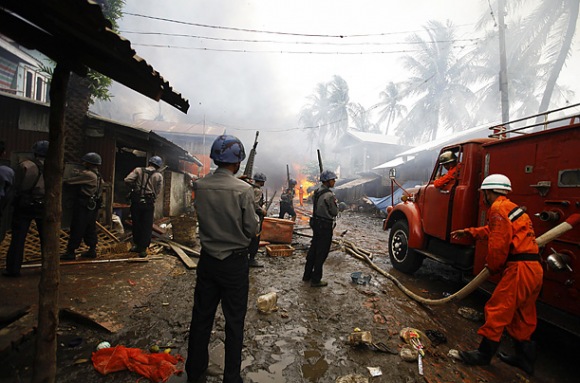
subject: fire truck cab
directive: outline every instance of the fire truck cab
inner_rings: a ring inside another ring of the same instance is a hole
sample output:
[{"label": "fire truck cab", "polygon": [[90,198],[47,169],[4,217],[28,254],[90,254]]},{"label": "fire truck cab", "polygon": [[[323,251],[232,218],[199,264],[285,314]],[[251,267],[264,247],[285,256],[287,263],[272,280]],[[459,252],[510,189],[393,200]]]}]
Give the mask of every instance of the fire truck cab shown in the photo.
[{"label": "fire truck cab", "polygon": [[[426,257],[452,266],[464,271],[466,275],[475,275],[483,269],[487,252],[487,241],[468,238],[454,239],[449,235],[454,230],[485,225],[487,208],[481,199],[479,188],[483,179],[490,174],[499,173],[510,177],[513,190],[508,196],[513,202],[525,208],[533,223],[535,232],[539,236],[567,219],[571,214],[580,214],[580,120],[577,116],[566,119],[567,125],[526,134],[520,128],[512,138],[504,138],[505,132],[492,138],[470,140],[443,147],[440,153],[451,151],[457,159],[458,170],[454,182],[445,188],[438,188],[432,183],[446,172],[442,165],[436,164],[429,181],[390,210],[383,224],[383,230],[389,230],[388,249],[393,268],[411,274],[420,268]],[[580,315],[580,229],[575,228],[539,249],[545,271],[543,289],[539,300],[546,306],[557,309],[556,313],[548,314],[556,323],[561,311],[577,322]],[[573,333],[580,333],[576,328]]]}]

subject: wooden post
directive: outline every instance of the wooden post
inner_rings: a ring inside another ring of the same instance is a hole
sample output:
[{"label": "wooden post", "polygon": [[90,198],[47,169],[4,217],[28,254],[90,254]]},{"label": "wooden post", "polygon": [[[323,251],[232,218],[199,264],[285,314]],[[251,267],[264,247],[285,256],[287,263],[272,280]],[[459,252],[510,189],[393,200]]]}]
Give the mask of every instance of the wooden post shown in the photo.
[{"label": "wooden post", "polygon": [[42,266],[39,287],[38,325],[36,337],[36,347],[33,366],[32,383],[51,383],[56,381],[56,363],[58,315],[58,290],[60,281],[59,264],[59,236],[61,224],[62,208],[61,202],[64,155],[64,116],[66,92],[70,75],[70,69],[62,64],[57,64],[52,77],[50,91],[51,104],[49,122],[49,150],[44,164],[45,198],[46,211],[43,218],[44,226],[42,237],[44,243],[43,248]]}]

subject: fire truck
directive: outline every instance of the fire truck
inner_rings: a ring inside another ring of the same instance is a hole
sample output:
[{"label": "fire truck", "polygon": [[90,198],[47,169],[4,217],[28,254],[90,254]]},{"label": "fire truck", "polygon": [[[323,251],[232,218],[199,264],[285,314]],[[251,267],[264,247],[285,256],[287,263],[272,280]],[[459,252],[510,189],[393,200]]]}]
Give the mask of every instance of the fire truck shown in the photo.
[{"label": "fire truck", "polygon": [[[537,237],[573,216],[578,223],[580,212],[580,114],[547,121],[548,113],[559,112],[563,114],[571,107],[554,110],[542,115],[544,122],[526,125],[521,123],[537,115],[509,122],[509,126],[523,124],[518,128],[506,129],[502,126],[491,127],[493,133],[488,138],[472,139],[443,147],[440,153],[451,151],[457,159],[458,172],[453,184],[446,190],[434,187],[434,181],[446,172],[442,165],[436,164],[428,183],[403,196],[402,202],[387,209],[388,216],[383,223],[383,230],[389,230],[388,241],[389,256],[394,268],[405,273],[413,273],[421,267],[425,258],[448,264],[463,271],[466,278],[470,279],[484,268],[488,242],[470,238],[452,239],[450,233],[454,230],[485,225],[487,208],[483,202],[479,188],[483,179],[490,174],[499,173],[508,176],[512,183],[512,191],[507,197],[524,209],[532,220]],[[545,273],[542,292],[538,302],[538,311],[540,318],[576,334],[580,333],[580,228],[574,228],[543,246],[540,251]],[[486,284],[490,290],[499,277],[492,277]]]}]

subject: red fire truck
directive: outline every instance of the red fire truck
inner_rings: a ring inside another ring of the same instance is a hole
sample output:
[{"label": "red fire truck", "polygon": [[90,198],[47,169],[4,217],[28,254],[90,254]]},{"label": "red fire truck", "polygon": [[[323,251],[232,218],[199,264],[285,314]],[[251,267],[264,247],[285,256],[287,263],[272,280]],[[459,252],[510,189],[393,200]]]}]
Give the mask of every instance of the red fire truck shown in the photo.
[{"label": "red fire truck", "polygon": [[[475,275],[483,269],[487,250],[487,241],[475,241],[469,238],[452,239],[450,233],[454,230],[484,225],[487,208],[481,199],[479,190],[482,180],[490,174],[501,173],[511,178],[513,192],[508,195],[512,201],[525,208],[532,221],[537,237],[580,212],[580,114],[508,130],[496,126],[490,138],[468,140],[442,148],[441,153],[451,150],[457,158],[459,168],[455,183],[447,190],[436,188],[432,183],[446,171],[442,165],[437,164],[428,183],[419,188],[400,203],[388,209],[388,215],[383,224],[384,231],[390,229],[388,247],[393,268],[411,274],[420,268],[426,257],[455,267],[464,271],[466,276]],[[539,302],[539,317],[580,335],[580,229],[576,227],[549,243],[540,252],[545,270],[543,288]],[[510,126],[526,121],[522,119],[510,122]],[[564,112],[564,108],[548,112]]]}]

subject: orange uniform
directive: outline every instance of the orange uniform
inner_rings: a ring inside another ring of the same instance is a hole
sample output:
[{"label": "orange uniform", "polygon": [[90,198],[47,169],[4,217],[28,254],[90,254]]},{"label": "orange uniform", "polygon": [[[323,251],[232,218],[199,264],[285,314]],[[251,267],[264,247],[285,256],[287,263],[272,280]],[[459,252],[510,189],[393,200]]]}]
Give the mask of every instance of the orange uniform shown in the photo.
[{"label": "orange uniform", "polygon": [[[487,266],[492,273],[501,272],[502,276],[491,297],[485,305],[485,324],[478,330],[478,334],[493,341],[499,342],[504,329],[517,341],[525,341],[529,340],[537,325],[536,302],[541,289],[543,276],[543,269],[540,263],[538,254],[539,250],[535,240],[535,236],[530,218],[516,205],[504,196],[500,196],[493,203],[488,212],[488,225],[482,227],[465,229],[476,239],[488,239],[488,253],[486,258]],[[533,257],[537,255],[537,260],[525,260]]]},{"label": "orange uniform", "polygon": [[434,181],[433,183],[436,188],[446,190],[450,190],[454,184],[459,166],[457,165],[449,169],[447,173]]}]

